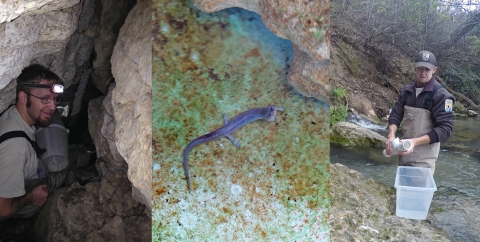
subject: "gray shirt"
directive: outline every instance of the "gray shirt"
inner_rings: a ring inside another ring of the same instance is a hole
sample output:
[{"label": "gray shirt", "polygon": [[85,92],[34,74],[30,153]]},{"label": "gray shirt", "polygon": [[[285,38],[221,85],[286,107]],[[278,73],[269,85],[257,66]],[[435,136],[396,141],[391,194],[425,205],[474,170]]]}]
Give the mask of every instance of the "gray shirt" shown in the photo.
[{"label": "gray shirt", "polygon": [[[0,143],[0,197],[7,198],[13,198],[22,196],[26,193],[25,188],[24,180],[29,179],[38,178],[37,169],[39,162],[34,149],[27,139],[20,137],[12,138]],[[36,130],[34,126],[29,126],[23,119],[15,106],[11,106],[0,118],[0,135],[10,131],[18,130],[23,131],[33,140],[35,139],[35,132]]]}]

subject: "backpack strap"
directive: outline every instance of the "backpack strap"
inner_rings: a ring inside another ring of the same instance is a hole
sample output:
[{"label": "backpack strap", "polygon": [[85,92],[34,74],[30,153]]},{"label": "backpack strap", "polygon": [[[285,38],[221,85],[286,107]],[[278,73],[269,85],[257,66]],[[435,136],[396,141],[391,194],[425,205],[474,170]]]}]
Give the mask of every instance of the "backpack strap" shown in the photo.
[{"label": "backpack strap", "polygon": [[0,143],[4,142],[4,141],[12,138],[21,137],[26,138],[35,150],[35,151],[39,156],[46,152],[46,149],[44,148],[40,148],[36,142],[30,139],[30,137],[23,131],[11,131],[5,133],[0,136]]},{"label": "backpack strap", "polygon": [[432,91],[430,92],[424,102],[423,109],[430,110],[431,110],[431,105],[433,98],[433,97],[435,93],[438,89],[443,88],[440,84],[436,83],[435,84]]}]

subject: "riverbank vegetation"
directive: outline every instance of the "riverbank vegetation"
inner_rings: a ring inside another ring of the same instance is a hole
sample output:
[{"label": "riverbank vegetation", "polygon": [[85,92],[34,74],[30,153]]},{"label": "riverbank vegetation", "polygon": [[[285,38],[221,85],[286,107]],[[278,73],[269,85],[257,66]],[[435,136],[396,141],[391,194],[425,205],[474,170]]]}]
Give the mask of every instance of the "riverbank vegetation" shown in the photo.
[{"label": "riverbank vegetation", "polygon": [[[331,81],[333,90],[340,88],[345,89],[350,106],[361,112],[363,106],[371,106],[377,117],[381,118],[386,116],[401,88],[414,80],[413,59],[420,50],[428,50],[436,55],[438,70],[436,74],[442,85],[447,86],[466,109],[480,110],[480,1],[438,0],[331,0],[331,36],[332,40],[331,69]],[[337,103],[332,102],[332,108]],[[339,111],[333,108],[332,112]]]},{"label": "riverbank vegetation", "polygon": [[348,105],[347,94],[345,89],[341,87],[333,89],[332,90],[330,96],[330,103],[331,101],[330,110],[330,128],[334,125],[339,122],[344,121],[347,115]]}]

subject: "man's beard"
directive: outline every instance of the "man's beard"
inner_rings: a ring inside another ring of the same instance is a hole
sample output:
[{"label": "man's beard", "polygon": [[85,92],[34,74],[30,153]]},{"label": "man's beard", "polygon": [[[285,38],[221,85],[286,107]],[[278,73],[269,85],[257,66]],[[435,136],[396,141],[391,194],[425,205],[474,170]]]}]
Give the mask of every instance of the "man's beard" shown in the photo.
[{"label": "man's beard", "polygon": [[36,124],[42,127],[46,127],[50,125],[51,123],[52,125],[52,117],[50,117],[46,119],[40,119],[40,115],[36,120]]}]

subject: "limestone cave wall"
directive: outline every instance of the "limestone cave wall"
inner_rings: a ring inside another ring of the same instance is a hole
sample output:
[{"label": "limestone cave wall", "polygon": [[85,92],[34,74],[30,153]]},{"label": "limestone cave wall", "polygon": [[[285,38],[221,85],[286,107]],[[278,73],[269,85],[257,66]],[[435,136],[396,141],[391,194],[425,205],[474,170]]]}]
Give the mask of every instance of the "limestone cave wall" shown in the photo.
[{"label": "limestone cave wall", "polygon": [[15,101],[16,78],[24,67],[36,63],[47,66],[64,80],[66,90],[61,100],[71,106],[79,89],[82,74],[87,73],[88,82],[82,102],[79,122],[71,122],[75,118],[70,115],[64,118],[65,125],[78,123],[68,128],[84,127],[87,135],[72,130],[69,136],[77,136],[76,140],[89,140],[93,145],[96,176],[80,183],[77,174],[69,174],[67,185],[50,196],[39,215],[35,230],[46,241],[74,241],[114,239],[116,241],[149,240],[150,229],[151,191],[151,26],[151,1],[145,0],[34,0],[0,1],[0,111],[4,110]]}]

